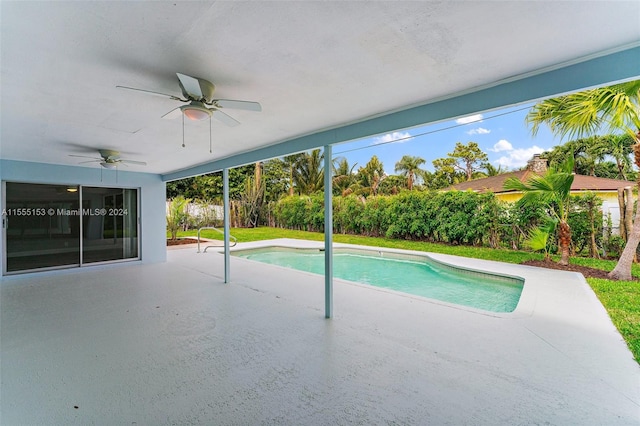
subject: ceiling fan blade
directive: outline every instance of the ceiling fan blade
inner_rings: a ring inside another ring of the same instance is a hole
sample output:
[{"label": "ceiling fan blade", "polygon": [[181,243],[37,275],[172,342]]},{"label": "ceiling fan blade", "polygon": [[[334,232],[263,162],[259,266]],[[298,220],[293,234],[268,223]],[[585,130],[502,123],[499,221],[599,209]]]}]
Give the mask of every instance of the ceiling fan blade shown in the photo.
[{"label": "ceiling fan blade", "polygon": [[240,124],[240,122],[239,122],[232,117],[228,115],[220,110],[214,110],[213,115],[214,118],[227,125],[227,126],[234,127]]},{"label": "ceiling fan blade", "polygon": [[127,165],[125,164],[129,164],[145,166],[148,164],[146,162],[130,160],[121,160],[118,162]]},{"label": "ceiling fan blade", "polygon": [[183,102],[188,102],[188,100],[183,99],[176,96],[148,90],[129,87],[123,86],[116,86],[116,88],[137,91],[153,95],[164,97]]},{"label": "ceiling fan blade", "polygon": [[182,86],[187,94],[197,100],[203,99],[203,94],[198,79],[184,74],[176,73]]},{"label": "ceiling fan blade", "polygon": [[101,159],[93,159],[95,160],[87,161],[79,162],[78,164],[96,163],[98,163],[104,161]]},{"label": "ceiling fan blade", "polygon": [[260,103],[256,102],[248,101],[232,100],[220,99],[218,100],[214,100],[213,104],[222,108],[229,108],[261,112],[262,110]]},{"label": "ceiling fan blade", "polygon": [[81,158],[88,158],[93,160],[100,161],[101,159],[95,157],[82,155],[69,154],[68,156],[72,157]]},{"label": "ceiling fan blade", "polygon": [[161,118],[166,119],[174,119],[178,117],[182,114],[182,110],[178,107],[170,111],[166,114],[161,117]]}]

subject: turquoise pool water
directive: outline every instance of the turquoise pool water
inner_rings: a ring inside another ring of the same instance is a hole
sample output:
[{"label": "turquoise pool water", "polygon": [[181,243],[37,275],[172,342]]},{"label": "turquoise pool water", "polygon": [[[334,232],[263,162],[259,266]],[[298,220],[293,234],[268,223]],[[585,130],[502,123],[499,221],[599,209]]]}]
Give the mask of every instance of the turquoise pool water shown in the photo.
[{"label": "turquoise pool water", "polygon": [[[420,256],[408,256],[379,251],[334,249],[334,277],[443,301],[495,312],[512,312],[517,306],[523,287],[523,280],[511,277],[504,277],[451,267]],[[292,249],[277,247],[237,251],[231,254],[240,257],[266,263],[318,274],[324,274],[324,252],[317,249]]]}]

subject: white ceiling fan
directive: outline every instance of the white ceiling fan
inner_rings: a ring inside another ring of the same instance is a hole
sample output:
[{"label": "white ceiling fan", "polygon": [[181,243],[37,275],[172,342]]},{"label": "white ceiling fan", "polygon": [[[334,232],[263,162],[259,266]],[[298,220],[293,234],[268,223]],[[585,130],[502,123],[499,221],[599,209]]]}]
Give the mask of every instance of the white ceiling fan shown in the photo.
[{"label": "white ceiling fan", "polygon": [[236,126],[240,124],[237,120],[223,112],[222,110],[227,108],[254,111],[258,112],[262,111],[261,105],[257,102],[236,100],[220,99],[214,99],[215,85],[207,80],[177,73],[178,81],[183,97],[148,90],[122,86],[115,86],[118,88],[137,91],[141,92],[165,97],[188,104],[176,108],[170,111],[161,118],[172,119],[182,115],[192,120],[201,120],[212,117],[212,116],[228,126]]},{"label": "white ceiling fan", "polygon": [[94,163],[98,163],[104,168],[110,169],[114,169],[121,165],[129,165],[127,164],[146,166],[147,164],[146,162],[130,160],[121,158],[119,152],[114,150],[103,149],[99,149],[100,158],[81,155],[77,155],[71,154],[68,156],[79,158],[88,158],[92,160],[87,161],[83,161],[78,164]]}]

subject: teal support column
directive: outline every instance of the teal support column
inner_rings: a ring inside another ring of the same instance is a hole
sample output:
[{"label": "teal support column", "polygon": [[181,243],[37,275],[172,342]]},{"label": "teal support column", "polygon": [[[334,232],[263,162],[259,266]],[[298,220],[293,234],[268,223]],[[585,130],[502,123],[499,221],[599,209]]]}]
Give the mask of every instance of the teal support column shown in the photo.
[{"label": "teal support column", "polygon": [[325,198],[324,203],[325,253],[325,317],[330,319],[333,315],[333,258],[332,245],[333,229],[332,206],[332,148],[329,144],[324,147],[324,192]]},{"label": "teal support column", "polygon": [[224,282],[229,284],[230,280],[230,219],[229,196],[229,171],[226,167],[223,171],[223,207],[224,221],[223,225],[224,235]]}]

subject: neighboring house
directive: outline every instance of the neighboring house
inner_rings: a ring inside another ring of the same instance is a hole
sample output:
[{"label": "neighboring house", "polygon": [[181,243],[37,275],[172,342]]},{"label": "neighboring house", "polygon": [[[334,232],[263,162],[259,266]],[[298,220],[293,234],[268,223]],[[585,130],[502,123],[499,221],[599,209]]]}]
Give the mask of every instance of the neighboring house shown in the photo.
[{"label": "neighboring house", "polygon": [[[544,174],[547,170],[547,160],[540,158],[538,153],[528,162],[526,170],[511,172],[489,177],[460,183],[452,186],[449,190],[469,190],[480,193],[487,192],[493,192],[501,200],[508,202],[517,202],[522,196],[522,192],[513,190],[504,190],[504,184],[506,180],[513,177],[525,182],[532,176],[536,174]],[[575,174],[571,190],[572,195],[578,195],[588,191],[593,192],[603,201],[602,208],[605,217],[610,213],[615,232],[618,228],[620,215],[618,201],[618,189],[628,187],[634,187],[636,182]]]}]

